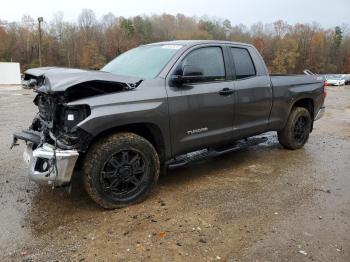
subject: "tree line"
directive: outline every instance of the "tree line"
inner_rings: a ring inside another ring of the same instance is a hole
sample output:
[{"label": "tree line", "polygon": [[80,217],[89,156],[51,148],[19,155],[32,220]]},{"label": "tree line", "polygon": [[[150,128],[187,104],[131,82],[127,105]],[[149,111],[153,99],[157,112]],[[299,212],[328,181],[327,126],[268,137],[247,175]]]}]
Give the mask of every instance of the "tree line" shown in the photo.
[{"label": "tree line", "polygon": [[[166,14],[147,16],[137,16],[129,18],[117,17],[110,12],[98,19],[93,11],[88,9],[83,9],[76,22],[70,22],[64,21],[63,13],[59,12],[54,15],[51,21],[45,21],[42,25],[42,38],[41,45],[43,66],[53,66],[76,67],[91,69],[99,69],[106,63],[121,53],[139,45],[154,42],[181,39],[208,39],[225,40],[251,43],[260,51],[271,73],[300,73],[305,69],[320,73],[350,73],[350,36],[346,26],[324,29],[318,23],[308,24],[296,24],[292,25],[280,20],[270,24],[256,23],[249,27],[241,24],[233,25],[227,20],[205,17],[189,17],[182,14],[172,15]],[[39,66],[38,54],[39,48],[39,37],[38,22],[29,15],[23,15],[21,22],[10,22],[0,21],[0,61],[4,62],[9,61],[20,62],[22,70]]]}]

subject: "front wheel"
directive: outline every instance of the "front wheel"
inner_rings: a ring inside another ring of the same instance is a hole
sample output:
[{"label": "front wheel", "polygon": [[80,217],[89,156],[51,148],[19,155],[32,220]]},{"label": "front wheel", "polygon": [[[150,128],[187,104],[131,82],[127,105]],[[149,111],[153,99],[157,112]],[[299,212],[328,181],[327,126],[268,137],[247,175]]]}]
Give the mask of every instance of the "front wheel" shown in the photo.
[{"label": "front wheel", "polygon": [[124,207],[128,205],[140,202],[148,196],[158,179],[160,166],[158,155],[152,144],[142,137],[132,133],[118,133],[102,139],[93,145],[89,150],[83,163],[84,181],[84,185],[87,192],[94,201],[101,206],[107,209],[111,209]]},{"label": "front wheel", "polygon": [[310,113],[307,109],[300,107],[296,107],[292,109],[290,114],[286,125],[282,131],[278,131],[278,139],[281,145],[286,148],[291,150],[298,149],[304,146],[307,141],[309,137],[310,131],[311,131],[312,121]]}]

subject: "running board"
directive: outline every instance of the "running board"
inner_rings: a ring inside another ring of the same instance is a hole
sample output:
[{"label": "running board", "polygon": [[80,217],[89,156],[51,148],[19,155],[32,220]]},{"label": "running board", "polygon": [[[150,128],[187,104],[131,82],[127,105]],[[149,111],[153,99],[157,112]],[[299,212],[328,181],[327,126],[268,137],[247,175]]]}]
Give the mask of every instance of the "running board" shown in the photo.
[{"label": "running board", "polygon": [[237,141],[237,142],[230,146],[223,147],[214,149],[204,149],[192,152],[178,156],[168,162],[167,165],[168,169],[173,169],[185,166],[190,163],[201,160],[205,159],[219,156],[224,154],[241,150],[251,146],[253,146],[267,141],[267,137],[258,137],[254,138]]}]

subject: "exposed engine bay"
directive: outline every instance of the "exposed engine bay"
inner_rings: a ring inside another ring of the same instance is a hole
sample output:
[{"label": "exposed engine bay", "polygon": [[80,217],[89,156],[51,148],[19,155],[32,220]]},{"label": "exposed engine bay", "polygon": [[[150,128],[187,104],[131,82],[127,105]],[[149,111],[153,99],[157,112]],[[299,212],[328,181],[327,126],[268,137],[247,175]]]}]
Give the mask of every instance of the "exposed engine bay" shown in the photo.
[{"label": "exposed engine bay", "polygon": [[39,111],[32,123],[29,129],[40,133],[41,135],[41,144],[44,142],[55,145],[59,148],[68,150],[73,149],[80,151],[85,151],[89,141],[91,138],[89,134],[78,127],[77,124],[84,120],[84,119],[90,115],[90,109],[87,105],[71,106],[67,106],[65,96],[61,94],[50,95],[43,93],[39,93],[34,100],[34,104],[38,106]]},{"label": "exposed engine bay", "polygon": [[[87,71],[78,69],[58,68],[45,68],[31,69],[26,72],[24,79],[27,88],[31,88],[38,93],[33,102],[38,108],[38,112],[28,130],[15,133],[13,145],[15,145],[18,139],[24,140],[31,143],[36,147],[46,143],[53,145],[58,148],[66,150],[77,150],[80,152],[85,152],[93,136],[76,126],[91,114],[89,105],[69,105],[70,102],[89,97],[96,96],[128,90],[136,88],[143,80],[139,80],[133,83],[123,82],[116,81],[115,76],[103,72],[93,71]],[[93,79],[98,80],[91,80],[91,74]]]}]

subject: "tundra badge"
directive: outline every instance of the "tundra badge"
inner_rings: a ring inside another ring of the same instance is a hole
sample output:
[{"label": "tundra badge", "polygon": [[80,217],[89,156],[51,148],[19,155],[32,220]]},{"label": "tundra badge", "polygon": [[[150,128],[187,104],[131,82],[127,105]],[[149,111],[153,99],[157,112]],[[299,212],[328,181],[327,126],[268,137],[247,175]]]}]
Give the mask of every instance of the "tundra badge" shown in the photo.
[{"label": "tundra badge", "polygon": [[189,135],[192,135],[198,133],[204,132],[208,130],[208,127],[205,127],[197,129],[187,131],[188,136]]}]

